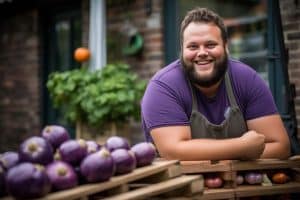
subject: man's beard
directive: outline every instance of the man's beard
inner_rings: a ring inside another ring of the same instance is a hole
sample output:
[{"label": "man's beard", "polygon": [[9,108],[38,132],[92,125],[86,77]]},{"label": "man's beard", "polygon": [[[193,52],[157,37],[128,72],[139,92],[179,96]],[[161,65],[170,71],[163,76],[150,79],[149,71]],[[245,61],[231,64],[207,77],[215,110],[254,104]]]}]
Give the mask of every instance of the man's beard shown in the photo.
[{"label": "man's beard", "polygon": [[185,63],[181,55],[181,61],[184,70],[191,82],[201,87],[203,87],[207,88],[212,86],[219,82],[224,76],[226,72],[227,68],[228,56],[225,50],[224,56],[219,60],[217,60],[215,64],[211,75],[207,77],[203,77],[199,76],[195,70],[193,63],[189,64],[187,64]]}]

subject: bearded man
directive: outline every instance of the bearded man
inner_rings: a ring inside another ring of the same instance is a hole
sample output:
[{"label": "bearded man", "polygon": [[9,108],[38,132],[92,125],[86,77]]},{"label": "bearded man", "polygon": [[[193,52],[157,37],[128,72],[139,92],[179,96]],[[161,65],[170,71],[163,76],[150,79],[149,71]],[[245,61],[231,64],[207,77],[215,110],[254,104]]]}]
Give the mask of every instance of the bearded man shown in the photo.
[{"label": "bearded man", "polygon": [[222,18],[211,10],[204,8],[195,8],[187,13],[181,24],[180,37],[181,54],[180,59],[173,62],[156,73],[149,82],[141,103],[142,124],[146,139],[157,147],[160,156],[167,159],[188,160],[214,160],[237,159],[245,160],[263,158],[274,158],[285,159],[290,156],[290,145],[288,135],[278,112],[272,95],[264,80],[250,67],[239,61],[229,58],[226,29]]}]

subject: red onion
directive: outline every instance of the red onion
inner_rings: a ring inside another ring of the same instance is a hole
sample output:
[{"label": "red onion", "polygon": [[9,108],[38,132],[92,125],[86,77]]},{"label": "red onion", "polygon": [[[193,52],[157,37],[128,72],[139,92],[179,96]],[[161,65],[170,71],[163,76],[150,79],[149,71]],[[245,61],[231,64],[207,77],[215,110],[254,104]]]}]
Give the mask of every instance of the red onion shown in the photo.
[{"label": "red onion", "polygon": [[131,147],[131,151],[134,152],[136,159],[137,163],[137,167],[139,167],[148,165],[152,163],[156,156],[156,150],[153,144],[152,143],[144,142],[140,142],[142,143],[138,143]]},{"label": "red onion", "polygon": [[134,155],[134,153],[129,150],[125,149],[116,149],[118,150],[114,150],[111,154],[112,157],[116,166],[116,173],[119,174],[123,174],[128,173],[132,171],[136,168],[136,159]]},{"label": "red onion", "polygon": [[52,145],[54,149],[58,148],[62,143],[70,139],[70,136],[68,132],[63,126],[55,125],[48,125],[43,129],[41,134],[43,138],[44,138]]},{"label": "red onion", "polygon": [[40,165],[35,164],[27,162],[16,165],[9,169],[7,173],[6,180],[6,186],[9,194],[18,199],[30,199],[44,196],[51,191],[51,184],[49,179],[46,173],[44,168]]},{"label": "red onion", "polygon": [[30,162],[45,165],[53,161],[53,149],[51,145],[48,141],[41,137],[36,136],[32,136],[21,143],[19,150],[19,157],[21,162]]},{"label": "red onion", "polygon": [[205,180],[205,186],[209,188],[220,188],[223,184],[223,180],[218,176],[208,176],[210,177],[206,177]]},{"label": "red onion", "polygon": [[80,166],[80,172],[87,182],[100,182],[109,180],[114,174],[115,170],[115,164],[111,156],[109,151],[105,148],[103,147],[102,149],[97,152],[91,154],[86,157],[85,157]]},{"label": "red onion", "polygon": [[54,189],[57,190],[62,190],[72,188],[78,185],[78,180],[77,175],[74,170],[72,166],[65,162],[61,161],[54,161],[47,166],[46,171],[49,178]]}]

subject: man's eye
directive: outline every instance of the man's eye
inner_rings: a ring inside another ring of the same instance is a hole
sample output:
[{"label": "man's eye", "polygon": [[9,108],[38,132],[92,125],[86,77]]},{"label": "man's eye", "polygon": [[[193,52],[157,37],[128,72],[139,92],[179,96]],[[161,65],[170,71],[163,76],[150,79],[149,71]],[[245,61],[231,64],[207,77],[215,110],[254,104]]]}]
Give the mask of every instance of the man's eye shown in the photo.
[{"label": "man's eye", "polygon": [[196,49],[197,47],[197,45],[189,45],[188,48],[191,49]]},{"label": "man's eye", "polygon": [[215,44],[211,43],[213,44],[207,44],[207,46],[206,44],[207,48],[213,48],[217,45]]}]

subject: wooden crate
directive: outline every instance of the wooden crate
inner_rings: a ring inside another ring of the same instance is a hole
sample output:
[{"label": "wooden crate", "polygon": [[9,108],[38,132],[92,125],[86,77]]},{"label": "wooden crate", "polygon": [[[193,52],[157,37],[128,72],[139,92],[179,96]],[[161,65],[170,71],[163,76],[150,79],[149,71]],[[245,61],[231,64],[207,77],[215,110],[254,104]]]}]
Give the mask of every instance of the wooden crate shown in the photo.
[{"label": "wooden crate", "polygon": [[[193,195],[197,193],[201,193],[204,189],[203,184],[203,179],[201,175],[192,175],[194,176],[183,175],[178,161],[155,161],[151,165],[135,169],[133,172],[123,175],[114,176],[108,181],[97,183],[87,184],[81,185],[71,189],[55,192],[53,192],[44,197],[43,197],[38,200],[61,200],[84,199],[139,199],[143,198],[143,199],[164,194],[170,196],[174,195],[183,196]],[[12,197],[5,197],[0,200],[12,200]]]},{"label": "wooden crate", "polygon": [[[294,156],[287,160],[269,159],[260,159],[253,161],[239,161],[235,160],[215,161],[181,161],[182,172],[186,174],[201,174],[205,175],[207,173],[218,173],[224,181],[224,187],[217,189],[211,189],[205,188],[203,195],[200,199],[238,199],[242,197],[260,196],[269,195],[273,195],[291,193],[295,193],[300,192],[300,156]],[[279,170],[282,169],[286,169],[292,171],[292,179],[290,182],[283,184],[274,184],[270,181],[260,185],[243,185],[237,186],[235,182],[237,174],[242,172],[249,171],[256,171],[266,172],[270,170]]]}]

